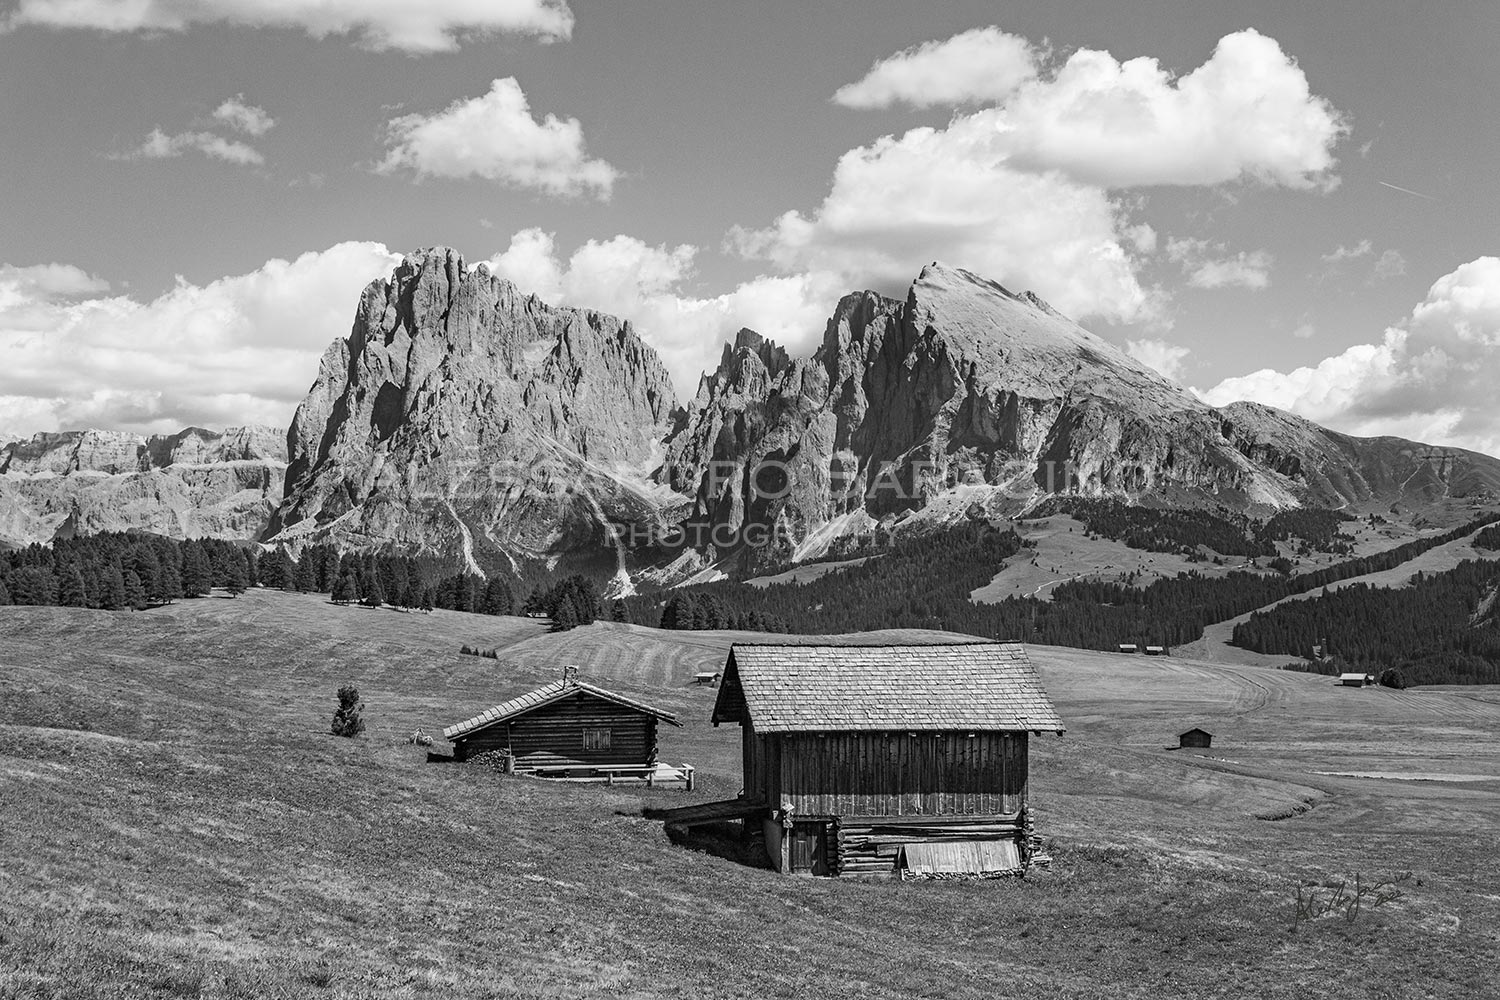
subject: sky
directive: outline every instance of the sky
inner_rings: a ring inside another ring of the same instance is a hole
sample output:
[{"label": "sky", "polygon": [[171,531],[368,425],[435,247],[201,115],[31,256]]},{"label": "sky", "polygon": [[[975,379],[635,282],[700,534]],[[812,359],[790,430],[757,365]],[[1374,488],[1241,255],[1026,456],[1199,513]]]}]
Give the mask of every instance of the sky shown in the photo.
[{"label": "sky", "polygon": [[329,342],[348,333],[360,290],[417,247],[449,245],[550,301],[623,315],[662,354],[684,399],[736,329],[747,325],[808,355],[841,294],[867,288],[900,296],[924,264],[938,259],[1037,295],[1215,404],[1257,399],[1357,435],[1392,434],[1500,455],[1500,197],[1497,193],[1500,5],[1484,0],[1418,6],[1389,0],[991,3],[781,2],[730,4],[653,0],[0,0],[0,441],[81,426],[146,432],[289,421]]}]

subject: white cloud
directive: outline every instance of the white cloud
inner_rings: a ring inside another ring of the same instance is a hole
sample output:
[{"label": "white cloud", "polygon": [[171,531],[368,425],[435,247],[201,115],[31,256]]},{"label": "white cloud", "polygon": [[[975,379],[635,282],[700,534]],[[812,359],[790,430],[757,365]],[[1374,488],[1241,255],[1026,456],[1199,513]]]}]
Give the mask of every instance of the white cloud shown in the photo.
[{"label": "white cloud", "polygon": [[213,118],[232,129],[257,137],[264,135],[275,125],[275,119],[263,109],[257,106],[246,104],[241,93],[221,103],[213,113]]},{"label": "white cloud", "polygon": [[1236,287],[1258,290],[1268,287],[1270,283],[1269,273],[1274,261],[1272,255],[1265,250],[1245,251],[1230,254],[1223,245],[1193,238],[1172,238],[1167,241],[1167,258],[1181,265],[1190,286],[1205,289]]},{"label": "white cloud", "polygon": [[1368,256],[1373,253],[1373,243],[1368,239],[1363,239],[1349,248],[1341,244],[1329,253],[1321,255],[1320,259],[1324,262],[1330,264],[1338,264],[1344,261]]},{"label": "white cloud", "polygon": [[489,92],[476,98],[455,101],[442,111],[429,115],[413,114],[395,118],[388,123],[388,152],[376,168],[381,173],[408,173],[418,178],[480,178],[560,196],[591,194],[607,200],[619,172],[605,161],[587,158],[581,124],[575,119],[560,119],[550,113],[540,123],[532,117],[526,96],[515,78],[494,79]]},{"label": "white cloud", "polygon": [[1020,288],[1032,288],[1064,313],[1123,319],[1140,318],[1149,301],[1117,229],[1120,211],[1101,188],[1079,184],[1055,172],[1033,173],[1012,169],[999,135],[979,116],[958,117],[945,129],[917,128],[898,138],[887,136],[843,155],[836,166],[830,193],[811,216],[789,211],[764,230],[733,230],[730,242],[744,255],[768,259],[785,272],[814,271],[839,275],[843,284],[900,293],[926,261],[943,260]]},{"label": "white cloud", "polygon": [[26,266],[0,265],[0,309],[21,298],[34,298],[49,300],[59,297],[84,296],[109,291],[110,283],[98,278],[75,266],[55,263]]},{"label": "white cloud", "polygon": [[573,13],[562,0],[281,0],[22,0],[3,26],[39,25],[63,29],[89,29],[110,32],[183,31],[197,24],[221,23],[241,26],[298,29],[318,39],[333,35],[351,35],[363,46],[374,49],[396,49],[415,54],[456,49],[462,40],[488,38],[500,33],[532,34],[545,40],[564,39],[572,33]]},{"label": "white cloud", "polygon": [[1139,361],[1155,370],[1164,376],[1175,381],[1181,382],[1185,372],[1185,363],[1187,356],[1191,353],[1190,349],[1158,339],[1127,340],[1127,353]]},{"label": "white cloud", "polygon": [[[898,293],[923,263],[940,258],[1018,288],[1031,288],[1068,314],[1163,325],[1167,293],[1143,286],[1138,273],[1143,258],[1155,252],[1157,233],[1131,217],[1137,198],[1112,199],[1110,190],[1145,185],[1214,185],[1246,180],[1295,188],[1331,188],[1336,182],[1332,148],[1346,128],[1331,104],[1311,94],[1304,73],[1273,39],[1248,30],[1222,38],[1208,62],[1178,79],[1147,57],[1120,62],[1107,53],[1084,49],[1013,88],[993,107],[957,115],[943,128],[920,127],[849,151],[838,160],[827,197],[812,211],[788,211],[763,228],[735,227],[729,244],[745,256],[767,260],[783,273],[828,272],[847,284]],[[908,100],[940,89],[925,73],[937,73],[946,43],[929,43],[878,64],[868,77],[841,94],[850,102]],[[1269,253],[1205,254],[1185,273],[1196,287],[1265,287],[1269,282]],[[964,34],[963,45],[997,36]]]},{"label": "white cloud", "polygon": [[197,131],[168,134],[156,127],[149,135],[142,145],[129,152],[111,157],[117,159],[159,159],[176,158],[187,152],[198,152],[210,158],[240,165],[262,165],[265,159],[256,149],[241,141],[227,139],[209,132]]},{"label": "white cloud", "polygon": [[552,235],[536,228],[516,232],[507,249],[486,262],[492,271],[551,303],[596,309],[630,319],[641,337],[659,352],[681,396],[691,396],[701,373],[716,366],[723,343],[742,327],[750,327],[797,353],[808,354],[821,340],[828,315],[843,289],[832,274],[757,277],[720,296],[699,297],[688,293],[682,286],[691,280],[697,247],[653,245],[623,234],[604,241],[588,241],[563,260]]},{"label": "white cloud", "polygon": [[1402,326],[1388,329],[1378,343],[1356,345],[1315,365],[1284,373],[1268,369],[1226,380],[1201,395],[1216,406],[1238,399],[1250,399],[1287,409],[1341,430],[1362,435],[1394,434],[1432,443],[1459,445],[1500,455],[1500,413],[1494,405],[1496,384],[1500,382],[1500,257],[1482,257],[1464,264],[1438,280]]},{"label": "white cloud", "polygon": [[42,430],[95,426],[148,431],[173,431],[189,424],[215,426],[253,422],[285,425],[314,375],[318,358],[332,340],[346,335],[361,291],[370,280],[386,275],[400,259],[377,243],[344,243],[291,260],[273,260],[248,273],[197,285],[179,279],[175,288],[148,302],[122,295],[75,300],[77,296],[106,291],[104,283],[66,265],[0,269],[0,352],[7,360],[0,372],[0,439],[8,440]]},{"label": "white cloud", "polygon": [[1033,170],[1061,169],[1083,182],[1111,189],[1148,185],[1211,185],[1245,179],[1295,188],[1330,188],[1335,185],[1333,147],[1349,128],[1329,101],[1313,94],[1304,72],[1276,41],[1251,29],[1223,36],[1205,64],[1179,78],[1148,56],[1120,61],[1108,52],[1081,48],[1059,65],[1048,66],[1047,51],[992,27],[964,32],[945,41],[929,42],[877,62],[862,80],[839,89],[834,100],[851,107],[884,107],[900,102],[918,106],[987,103],[996,105],[981,118],[1004,136],[1012,165]]},{"label": "white cloud", "polygon": [[1311,322],[1303,321],[1293,329],[1292,336],[1299,339],[1310,339],[1316,335],[1316,327]]},{"label": "white cloud", "polygon": [[1209,61],[1179,79],[1145,56],[1121,62],[1105,51],[1077,50],[1051,77],[1029,82],[992,114],[994,127],[1004,135],[1016,165],[1065,171],[1080,180],[1110,188],[1150,185],[1212,185],[1244,179],[1294,188],[1330,188],[1335,185],[1333,146],[1348,129],[1331,103],[1311,93],[1306,76],[1275,40],[1249,29],[1222,37]]},{"label": "white cloud", "polygon": [[839,88],[832,100],[849,108],[883,108],[899,103],[923,107],[997,102],[1011,95],[1022,84],[1036,76],[1040,52],[1024,38],[1003,32],[994,26],[969,30],[943,41],[930,41],[877,61],[860,81]]},{"label": "white cloud", "polygon": [[1373,266],[1372,279],[1387,279],[1405,275],[1407,271],[1407,262],[1402,254],[1394,249],[1387,249],[1382,253]]}]

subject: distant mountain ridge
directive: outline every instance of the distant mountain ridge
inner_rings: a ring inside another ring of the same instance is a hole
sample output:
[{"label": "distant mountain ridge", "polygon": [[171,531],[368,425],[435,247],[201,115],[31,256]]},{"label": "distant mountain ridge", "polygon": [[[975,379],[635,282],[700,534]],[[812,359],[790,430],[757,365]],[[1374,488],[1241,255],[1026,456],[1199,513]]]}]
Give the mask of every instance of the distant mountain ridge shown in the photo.
[{"label": "distant mountain ridge", "polygon": [[[840,300],[812,357],[799,360],[751,330],[741,330],[689,401],[679,404],[661,361],[628,322],[592,310],[552,307],[445,248],[415,252],[361,296],[351,334],[332,343],[275,459],[262,431],[227,433],[212,448],[196,430],[167,448],[90,431],[54,445],[38,438],[0,450],[0,488],[47,474],[150,475],[185,464],[195,449],[217,462],[286,463],[284,499],[279,482],[212,529],[292,548],[323,541],[347,548],[403,551],[483,572],[580,567],[618,574],[620,589],[812,557],[839,535],[1016,515],[1055,492],[1118,497],[1129,502],[1264,512],[1298,506],[1500,504],[1500,460],[1396,439],[1349,437],[1270,407],[1243,402],[1216,409],[1027,293],[1017,294],[969,272],[935,263],[923,268],[903,300],[862,291]],[[776,542],[763,548],[744,541],[755,532]],[[0,494],[0,527],[14,502]],[[251,526],[251,509],[265,511],[258,530]]]},{"label": "distant mountain ridge", "polygon": [[169,435],[142,435],[125,432],[93,430],[35,434],[31,438],[0,446],[0,544],[21,545],[73,534],[118,530],[146,530],[178,538],[203,536],[247,540],[259,537],[272,513],[281,503],[285,464],[285,437],[279,429],[252,425],[216,432],[194,427]]}]

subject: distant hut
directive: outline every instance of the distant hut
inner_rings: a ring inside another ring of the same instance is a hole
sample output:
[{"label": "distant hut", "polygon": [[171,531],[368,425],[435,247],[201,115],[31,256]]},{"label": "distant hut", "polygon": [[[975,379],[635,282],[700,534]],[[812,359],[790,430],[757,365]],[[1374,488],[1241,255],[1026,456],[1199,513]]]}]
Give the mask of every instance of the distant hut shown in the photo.
[{"label": "distant hut", "polygon": [[1338,682],[1341,686],[1352,687],[1362,687],[1372,683],[1373,679],[1371,675],[1365,673],[1351,672],[1344,672],[1339,675]]},{"label": "distant hut", "polygon": [[1140,651],[1138,645],[1134,643],[1120,643],[1117,650],[1122,654],[1136,654]]},{"label": "distant hut", "polygon": [[459,761],[487,751],[504,751],[510,756],[515,772],[611,779],[615,777],[646,777],[658,767],[658,723],[681,727],[674,714],[577,679],[575,670],[569,667],[563,678],[496,706],[472,718],[445,729],[442,736],[454,745],[455,756]]},{"label": "distant hut", "polygon": [[748,833],[764,835],[767,855],[777,871],[818,874],[959,872],[985,874],[1021,869],[1029,859],[1028,736],[1064,729],[1019,643],[974,642],[961,644],[874,646],[737,644],[732,647],[720,683],[711,721],[741,726],[744,791],[739,799],[676,811],[662,817],[679,826],[743,817]]},{"label": "distant hut", "polygon": [[1212,734],[1201,728],[1195,727],[1179,735],[1179,748],[1211,748]]},{"label": "distant hut", "polygon": [[1145,654],[1149,656],[1164,656],[1169,654],[1165,646],[1158,645],[1147,645],[1145,648]]}]

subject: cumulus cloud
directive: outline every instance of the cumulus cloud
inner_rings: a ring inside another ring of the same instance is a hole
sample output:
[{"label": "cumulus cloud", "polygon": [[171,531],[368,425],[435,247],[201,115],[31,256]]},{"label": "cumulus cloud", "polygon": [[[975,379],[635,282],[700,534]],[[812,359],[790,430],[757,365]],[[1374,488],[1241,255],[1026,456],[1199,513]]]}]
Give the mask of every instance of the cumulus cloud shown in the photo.
[{"label": "cumulus cloud", "polygon": [[170,431],[189,424],[216,426],[253,422],[285,425],[314,375],[318,357],[331,341],[347,334],[360,291],[368,282],[389,272],[400,259],[377,243],[344,243],[290,260],[271,260],[251,272],[196,285],[179,278],[174,288],[148,302],[125,295],[103,295],[108,284],[68,265],[0,269],[0,352],[7,360],[0,372],[0,439],[13,439],[36,431],[94,426],[149,431]]},{"label": "cumulus cloud", "polygon": [[560,119],[549,113],[541,122],[532,117],[526,95],[514,77],[494,80],[488,93],[475,98],[457,100],[441,111],[429,115],[411,114],[392,119],[388,124],[388,151],[376,169],[385,174],[405,173],[418,178],[480,178],[560,196],[591,194],[607,200],[619,171],[605,161],[586,157],[582,127],[577,119]]},{"label": "cumulus cloud", "polygon": [[[1333,148],[1346,127],[1329,102],[1312,94],[1304,73],[1275,40],[1249,30],[1225,36],[1205,64],[1179,78],[1148,57],[1121,62],[1108,53],[1083,49],[1055,66],[1034,46],[1024,49],[1034,71],[1018,69],[1019,39],[1003,43],[1015,58],[994,106],[958,114],[943,128],[924,127],[878,139],[839,157],[827,196],[813,211],[789,210],[765,227],[733,229],[728,244],[745,256],[770,261],[781,273],[824,272],[840,276],[845,284],[898,292],[922,263],[940,258],[1016,287],[1034,289],[1067,314],[1163,324],[1165,292],[1142,285],[1139,266],[1157,247],[1156,231],[1132,218],[1133,197],[1113,198],[1111,191],[1149,185],[1216,185],[1239,181],[1323,191],[1335,185]],[[980,98],[972,80],[944,62],[954,47],[1000,47],[1001,33],[989,28],[911,49],[878,63],[864,79],[840,91],[841,102],[859,105]],[[1197,287],[1266,287],[1272,260],[1263,250],[1234,254],[1199,254],[1185,274]]]},{"label": "cumulus cloud", "polygon": [[1185,360],[1190,353],[1190,349],[1158,339],[1127,340],[1127,353],[1139,361],[1155,370],[1164,376],[1175,381],[1181,382],[1185,372]]},{"label": "cumulus cloud", "polygon": [[367,49],[399,49],[414,54],[454,50],[465,39],[481,39],[504,33],[531,35],[550,41],[570,36],[575,18],[564,0],[381,0],[21,0],[3,26],[38,25],[62,29],[89,29],[108,32],[183,31],[195,25],[215,23],[300,30],[316,38],[347,34]]},{"label": "cumulus cloud", "polygon": [[1110,188],[1150,185],[1213,185],[1244,179],[1293,188],[1330,188],[1335,185],[1333,146],[1348,130],[1340,114],[1327,100],[1312,94],[1304,72],[1275,40],[1249,29],[1222,37],[1208,62],[1178,79],[1152,58],[1142,57],[1120,62],[1107,52],[1084,49],[1075,52],[1055,73],[1027,84],[993,114],[993,126],[1004,135],[1017,165],[1066,171],[1079,180]]},{"label": "cumulus cloud", "polygon": [[1026,39],[991,26],[969,30],[943,41],[930,41],[877,61],[860,81],[839,88],[832,100],[846,107],[867,109],[888,107],[900,102],[915,107],[945,106],[997,102],[1011,95],[1024,83],[1036,76],[1041,52]]},{"label": "cumulus cloud", "polygon": [[156,127],[140,146],[126,153],[113,155],[114,159],[165,159],[179,157],[189,152],[198,152],[209,158],[239,165],[257,166],[264,164],[264,157],[255,149],[242,141],[227,139],[207,131],[192,131],[168,134]]},{"label": "cumulus cloud", "polygon": [[564,259],[552,235],[537,228],[516,232],[506,250],[486,262],[492,271],[553,304],[597,309],[630,319],[641,337],[659,352],[681,396],[693,394],[700,374],[716,365],[724,342],[746,325],[797,353],[808,353],[819,343],[834,302],[843,291],[834,275],[809,273],[787,276],[758,276],[718,296],[696,296],[684,289],[694,276],[695,246],[651,245],[628,235],[585,242]]},{"label": "cumulus cloud", "polygon": [[1269,287],[1273,257],[1269,252],[1262,250],[1229,253],[1223,244],[1214,244],[1204,240],[1188,238],[1175,238],[1167,240],[1167,258],[1180,264],[1190,286],[1205,289],[1236,287],[1259,290]]},{"label": "cumulus cloud", "polygon": [[763,230],[735,229],[730,244],[745,256],[767,259],[784,272],[815,271],[840,275],[845,284],[899,293],[925,262],[940,259],[1021,288],[1032,288],[1065,313],[1123,319],[1140,318],[1150,299],[1136,277],[1133,261],[1118,232],[1120,211],[1101,188],[1078,183],[1056,172],[1033,173],[1012,168],[1002,138],[980,115],[956,118],[946,129],[916,128],[897,138],[889,135],[840,157],[829,194],[811,215],[791,210]]},{"label": "cumulus cloud", "polygon": [[213,113],[213,119],[232,129],[256,137],[262,136],[275,125],[275,119],[262,108],[244,103],[244,94],[239,94],[219,105]]},{"label": "cumulus cloud", "polygon": [[1386,330],[1378,342],[1356,345],[1317,364],[1284,373],[1268,369],[1224,381],[1201,395],[1216,406],[1238,399],[1250,399],[1287,409],[1346,432],[1364,435],[1393,434],[1431,443],[1458,445],[1500,455],[1500,413],[1494,406],[1495,386],[1500,377],[1500,257],[1482,257],[1462,265],[1436,281],[1403,324]]}]

